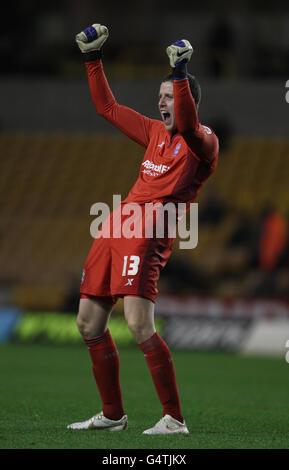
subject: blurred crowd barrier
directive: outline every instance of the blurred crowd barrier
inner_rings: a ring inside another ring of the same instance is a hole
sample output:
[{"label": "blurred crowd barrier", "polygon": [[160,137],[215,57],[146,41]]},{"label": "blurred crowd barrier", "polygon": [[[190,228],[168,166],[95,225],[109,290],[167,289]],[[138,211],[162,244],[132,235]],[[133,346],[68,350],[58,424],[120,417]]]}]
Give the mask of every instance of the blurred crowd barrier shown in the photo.
[{"label": "blurred crowd barrier", "polygon": [[[90,215],[90,208],[96,202],[106,202],[112,209],[112,194],[120,194],[124,199],[137,176],[143,153],[139,146],[122,137],[92,134],[35,134],[1,133],[0,138],[1,167],[0,179],[0,302],[28,310],[63,311],[76,312],[82,268],[93,240],[90,234],[90,225],[95,216]],[[218,169],[205,186],[198,199],[199,207],[199,243],[195,250],[179,250],[177,246],[162,275],[159,285],[160,292],[164,294],[213,295],[221,297],[255,296],[280,298],[288,296],[289,282],[288,230],[289,199],[288,192],[289,140],[273,138],[247,138],[233,137],[221,155]]]}]

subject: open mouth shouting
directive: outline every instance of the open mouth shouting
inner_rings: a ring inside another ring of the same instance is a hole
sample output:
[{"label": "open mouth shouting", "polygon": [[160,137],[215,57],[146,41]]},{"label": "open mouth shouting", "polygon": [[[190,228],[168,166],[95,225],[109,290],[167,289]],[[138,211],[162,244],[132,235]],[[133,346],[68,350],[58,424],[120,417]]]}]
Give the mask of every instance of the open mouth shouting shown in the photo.
[{"label": "open mouth shouting", "polygon": [[172,121],[171,114],[167,111],[161,111],[162,118],[164,123],[166,127],[170,125]]}]

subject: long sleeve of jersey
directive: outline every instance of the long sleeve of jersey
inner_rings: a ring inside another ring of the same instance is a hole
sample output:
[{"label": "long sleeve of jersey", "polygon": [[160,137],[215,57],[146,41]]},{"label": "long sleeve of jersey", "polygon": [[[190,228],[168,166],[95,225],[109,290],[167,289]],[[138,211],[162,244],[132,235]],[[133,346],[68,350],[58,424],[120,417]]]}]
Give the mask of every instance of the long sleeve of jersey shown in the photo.
[{"label": "long sleeve of jersey", "polygon": [[118,104],[108,84],[103,68],[102,61],[99,59],[85,63],[87,72],[90,90],[93,102],[98,113],[127,136],[146,148],[149,144],[152,124],[153,120],[146,117],[128,107]]},{"label": "long sleeve of jersey", "polygon": [[190,90],[188,78],[174,80],[173,84],[174,90],[174,104],[177,129],[184,139],[190,149],[202,160],[211,161],[218,150],[218,140],[216,136],[209,127],[202,125],[199,120],[195,103]]}]

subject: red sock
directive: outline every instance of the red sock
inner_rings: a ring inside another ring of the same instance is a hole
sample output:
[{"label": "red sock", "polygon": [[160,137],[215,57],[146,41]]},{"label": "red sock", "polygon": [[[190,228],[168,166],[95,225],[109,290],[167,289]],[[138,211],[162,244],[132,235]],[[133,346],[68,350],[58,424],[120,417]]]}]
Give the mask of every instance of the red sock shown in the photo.
[{"label": "red sock", "polygon": [[183,418],[181,410],[180,403],[173,362],[169,348],[162,338],[156,332],[152,337],[139,345],[145,356],[160,401],[163,406],[163,415],[168,414],[179,421],[183,423]]},{"label": "red sock", "polygon": [[119,419],[126,413],[124,413],[119,374],[120,365],[118,352],[115,344],[108,329],[103,335],[92,338],[83,338],[89,350],[93,365],[93,372],[101,397],[103,404],[102,410],[105,417],[115,420]]}]

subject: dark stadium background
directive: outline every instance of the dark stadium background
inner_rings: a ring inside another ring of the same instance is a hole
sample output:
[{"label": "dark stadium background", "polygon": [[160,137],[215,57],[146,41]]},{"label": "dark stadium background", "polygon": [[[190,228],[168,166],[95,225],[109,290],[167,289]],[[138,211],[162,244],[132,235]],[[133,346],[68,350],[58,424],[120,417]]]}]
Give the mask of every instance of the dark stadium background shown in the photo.
[{"label": "dark stadium background", "polygon": [[[288,181],[289,159],[289,7],[283,1],[185,2],[148,0],[144,2],[99,2],[84,0],[39,2],[31,1],[7,3],[1,11],[0,146],[0,343],[15,345],[22,343],[82,344],[75,325],[81,271],[92,241],[89,231],[91,221],[90,208],[94,202],[107,202],[111,207],[113,193],[125,196],[135,180],[145,150],[123,136],[96,114],[90,97],[82,56],[74,41],[75,34],[95,21],[107,25],[111,34],[104,48],[104,67],[111,87],[118,101],[150,117],[158,118],[157,100],[160,81],[169,71],[165,48],[177,39],[189,38],[195,50],[188,70],[199,78],[202,89],[200,120],[214,129],[220,140],[219,166],[198,197],[199,209],[199,243],[195,250],[178,250],[178,242],[159,283],[160,293],[156,308],[159,329],[172,348],[193,351],[225,351],[278,357],[286,364],[286,353],[289,348],[289,252],[289,200]],[[131,340],[122,316],[122,305],[120,301],[112,319],[112,329],[119,344],[127,345]]]}]

